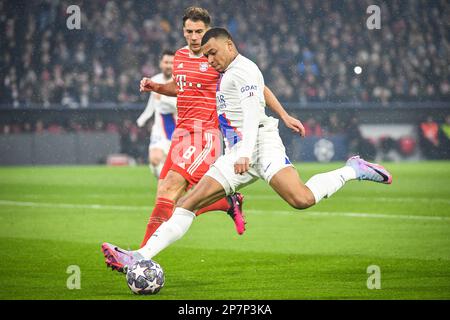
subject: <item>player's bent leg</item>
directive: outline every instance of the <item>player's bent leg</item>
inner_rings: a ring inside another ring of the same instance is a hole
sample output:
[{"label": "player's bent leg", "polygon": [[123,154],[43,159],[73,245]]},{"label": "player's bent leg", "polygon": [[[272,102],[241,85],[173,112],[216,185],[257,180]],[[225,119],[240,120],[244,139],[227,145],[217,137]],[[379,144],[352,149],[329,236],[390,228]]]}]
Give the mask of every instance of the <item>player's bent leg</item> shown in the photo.
[{"label": "player's bent leg", "polygon": [[219,200],[210,205],[203,207],[196,211],[196,217],[204,213],[214,211],[223,211],[227,213],[234,222],[237,233],[241,236],[245,231],[245,225],[246,223],[244,214],[242,209],[244,200],[244,196],[240,193],[234,193]]},{"label": "player's bent leg", "polygon": [[174,204],[185,191],[184,191],[188,183],[182,175],[170,169],[164,179],[159,180],[157,194],[156,202],[147,225],[145,234],[140,247],[144,247],[148,240],[163,222],[167,221],[171,216],[174,208]]},{"label": "player's bent leg", "polygon": [[357,179],[360,180],[366,180],[381,183],[390,184],[392,181],[392,175],[382,166],[365,161],[358,156],[355,157],[351,157],[344,166],[335,170],[315,175],[308,180],[305,184],[313,193],[317,203],[324,198],[328,198],[337,191],[344,186],[346,182]]},{"label": "player's bent leg", "polygon": [[194,213],[188,210],[181,208],[177,208],[174,212],[172,216],[168,221],[161,224],[161,225],[149,239],[143,247],[136,251],[138,253],[146,259],[151,259],[161,251],[177,240],[181,238],[187,231],[190,227],[195,217]]},{"label": "player's bent leg", "polygon": [[224,197],[224,198],[218,200],[210,205],[203,207],[196,211],[196,215],[198,216],[204,213],[214,211],[222,211],[227,212],[231,205],[229,201],[228,202],[228,197]]},{"label": "player's bent leg", "polygon": [[242,235],[245,231],[245,218],[242,209],[244,197],[239,193],[235,191],[252,183],[258,179],[256,172],[251,168],[252,173],[248,172],[244,174],[240,175],[235,174],[234,169],[234,164],[235,160],[233,155],[223,155],[211,166],[205,176],[209,177],[216,181],[222,188],[227,196],[227,200],[231,207],[227,210],[227,214],[231,217],[235,225],[236,230],[239,235]]},{"label": "player's bent leg", "polygon": [[174,201],[178,200],[184,193],[188,183],[184,177],[178,172],[173,170],[169,170],[165,178],[160,180],[158,187],[157,193],[157,197],[162,197],[170,199]]},{"label": "player's bent leg", "polygon": [[165,157],[163,150],[159,148],[150,148],[149,151],[149,163],[154,166],[157,165],[162,162]]},{"label": "player's bent leg", "polygon": [[195,187],[193,190],[186,195],[180,198],[177,203],[177,207],[181,207],[190,211],[195,211],[201,208],[212,204],[220,199],[224,198],[226,194],[224,189],[218,181],[213,178],[208,176],[204,176]]},{"label": "player's bent leg", "polygon": [[159,148],[149,148],[149,165],[152,172],[155,176],[157,178],[159,178],[162,169],[164,164],[165,159],[165,155],[164,150],[163,150]]},{"label": "player's bent leg", "polygon": [[293,207],[297,209],[305,209],[310,207],[315,204],[315,197],[311,191],[301,180],[296,169],[290,166],[282,169],[275,174],[271,179],[269,183],[272,188],[289,204]]},{"label": "player's bent leg", "polygon": [[148,148],[148,166],[152,174],[156,176],[155,173],[154,168],[152,164],[151,158],[152,154],[152,149],[151,151],[152,147],[150,145]]},{"label": "player's bent leg", "polygon": [[151,238],[147,241],[146,245],[137,251],[141,255],[146,259],[151,259],[161,251],[177,240],[184,236],[190,227],[196,215],[195,215],[194,211],[198,208],[212,203],[225,196],[225,192],[221,184],[212,178],[207,176],[204,176],[197,185],[195,189],[177,201],[177,206],[171,218],[160,226]]}]

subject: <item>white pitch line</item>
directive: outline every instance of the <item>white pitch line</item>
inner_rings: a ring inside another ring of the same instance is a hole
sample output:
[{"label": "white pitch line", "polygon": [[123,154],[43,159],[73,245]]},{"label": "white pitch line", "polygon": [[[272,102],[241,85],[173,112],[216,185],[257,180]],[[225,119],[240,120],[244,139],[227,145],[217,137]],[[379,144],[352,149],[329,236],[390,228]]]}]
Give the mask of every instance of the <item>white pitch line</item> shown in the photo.
[{"label": "white pitch line", "polygon": [[11,201],[7,200],[0,200],[0,206],[11,206],[34,207],[43,207],[54,208],[77,209],[85,209],[108,210],[124,210],[128,211],[147,210],[149,209],[149,207],[143,206],[125,206],[113,205],[91,204],[79,204],[57,203],[31,202]]},{"label": "white pitch line", "polygon": [[248,212],[255,214],[266,214],[271,213],[276,214],[291,215],[324,216],[349,217],[356,218],[394,219],[407,220],[415,220],[446,221],[450,221],[450,217],[438,216],[405,215],[385,214],[370,213],[352,212],[338,212],[316,211],[273,211],[273,212],[258,210],[248,210]]},{"label": "white pitch line", "polygon": [[[417,203],[419,202],[424,203],[433,203],[433,202],[437,203],[450,204],[450,199],[446,198],[424,198],[402,197],[374,197],[369,201],[378,202],[395,202],[412,203],[410,202]],[[280,199],[279,195],[273,194],[268,195],[247,195],[248,199]],[[361,197],[354,197],[356,196],[351,197],[345,196],[345,200],[358,201],[367,201],[367,198]]]},{"label": "white pitch line", "polygon": [[[450,204],[450,199],[448,198],[437,197],[433,198],[407,197],[374,197],[369,201],[376,202],[390,202],[413,203],[435,203]],[[121,193],[108,194],[108,195],[117,198],[137,198],[152,199],[149,195],[143,194],[135,194],[129,195]],[[261,199],[265,200],[280,199],[279,195],[273,194],[266,195],[247,195],[248,199]],[[348,200],[360,202],[367,201],[367,198],[362,197],[350,196],[345,196],[345,200]],[[105,195],[101,193],[99,194],[91,194],[84,195],[84,197],[89,198],[104,198]],[[33,199],[38,199],[42,197],[42,194],[27,194],[22,197]],[[62,198],[66,196],[62,194],[45,194],[48,196],[56,198]]]},{"label": "white pitch line", "polygon": [[[436,221],[450,221],[450,217],[442,216],[432,216],[410,215],[387,214],[352,212],[339,212],[317,211],[310,210],[304,211],[298,211],[294,210],[290,211],[284,210],[273,211],[253,210],[247,210],[245,211],[251,214],[273,214],[305,216],[319,217],[322,216],[326,217],[329,216],[341,217],[362,218],[390,219],[409,220]],[[91,204],[79,204],[57,203],[28,202],[4,200],[0,200],[0,206],[10,206],[33,207],[61,208],[68,209],[83,209],[106,210],[142,211],[148,211],[154,207],[150,206],[127,206],[113,205]]]}]

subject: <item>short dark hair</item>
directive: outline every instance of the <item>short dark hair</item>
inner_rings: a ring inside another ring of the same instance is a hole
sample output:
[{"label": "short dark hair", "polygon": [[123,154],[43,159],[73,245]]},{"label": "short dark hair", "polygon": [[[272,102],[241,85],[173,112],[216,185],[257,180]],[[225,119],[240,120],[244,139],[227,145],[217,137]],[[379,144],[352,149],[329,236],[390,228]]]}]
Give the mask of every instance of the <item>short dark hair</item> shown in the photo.
[{"label": "short dark hair", "polygon": [[207,31],[202,38],[201,45],[202,46],[206,44],[211,38],[224,38],[228,39],[233,40],[231,35],[225,28],[215,27],[216,28],[212,28]]},{"label": "short dark hair", "polygon": [[209,13],[206,9],[199,7],[192,6],[185,9],[183,19],[183,28],[185,25],[186,20],[191,20],[195,22],[200,21],[204,22],[205,26],[209,26],[211,23],[211,17]]},{"label": "short dark hair", "polygon": [[174,51],[169,49],[164,49],[166,50],[163,50],[160,56],[160,60],[161,59],[166,55],[170,56],[174,56],[175,54],[175,52]]}]

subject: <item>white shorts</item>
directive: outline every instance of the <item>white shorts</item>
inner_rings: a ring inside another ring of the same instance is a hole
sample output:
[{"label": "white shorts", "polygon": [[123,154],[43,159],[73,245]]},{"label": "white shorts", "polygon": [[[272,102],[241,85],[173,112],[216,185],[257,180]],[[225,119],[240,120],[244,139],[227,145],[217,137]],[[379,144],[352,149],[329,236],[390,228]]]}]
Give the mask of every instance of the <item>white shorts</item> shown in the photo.
[{"label": "white shorts", "polygon": [[176,125],[175,114],[163,114],[155,113],[155,118],[154,123],[152,127],[151,137],[150,139],[149,150],[154,149],[162,149],[166,156],[170,148],[171,142],[171,138]]},{"label": "white shorts", "polygon": [[264,124],[265,127],[259,128],[257,143],[250,162],[250,170],[241,175],[234,173],[234,165],[238,158],[237,151],[241,142],[239,142],[223,155],[217,159],[207,172],[206,175],[211,177],[220,183],[228,196],[241,188],[254,182],[259,178],[263,179],[269,183],[273,176],[282,169],[288,167],[293,166],[286,155],[285,148],[280,137],[278,129],[278,120],[274,123]]}]

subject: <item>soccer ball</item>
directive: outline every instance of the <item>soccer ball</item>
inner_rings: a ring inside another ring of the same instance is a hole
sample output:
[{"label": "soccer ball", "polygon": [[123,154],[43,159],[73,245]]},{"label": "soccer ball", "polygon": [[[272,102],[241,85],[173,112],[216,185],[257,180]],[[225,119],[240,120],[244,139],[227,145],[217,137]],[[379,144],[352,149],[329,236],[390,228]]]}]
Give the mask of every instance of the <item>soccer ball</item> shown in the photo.
[{"label": "soccer ball", "polygon": [[315,143],[314,148],[314,153],[316,157],[319,162],[329,162],[334,156],[335,155],[334,144],[330,141],[326,139],[320,139]]},{"label": "soccer ball", "polygon": [[136,262],[128,268],[126,276],[127,283],[129,287],[133,293],[142,295],[155,294],[159,292],[164,285],[165,281],[165,278],[163,270],[159,264],[152,260],[143,260]]}]

